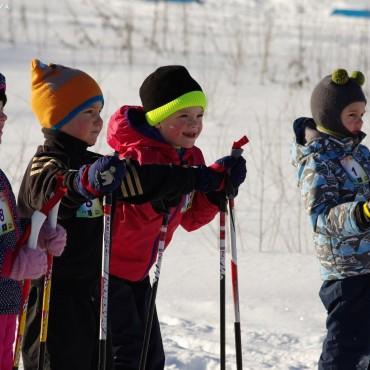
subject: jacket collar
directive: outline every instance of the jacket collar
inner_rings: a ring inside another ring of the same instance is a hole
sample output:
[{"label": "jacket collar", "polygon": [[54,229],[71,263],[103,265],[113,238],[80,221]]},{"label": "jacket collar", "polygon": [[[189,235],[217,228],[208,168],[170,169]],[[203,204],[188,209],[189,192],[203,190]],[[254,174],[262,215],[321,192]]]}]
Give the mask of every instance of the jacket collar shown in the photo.
[{"label": "jacket collar", "polygon": [[159,130],[151,126],[146,122],[145,113],[142,107],[136,106],[122,106],[111,118],[108,127],[108,144],[116,151],[122,153],[122,155],[132,147],[137,148],[149,147],[162,153],[162,156],[167,158],[170,162],[179,160],[185,163],[192,154],[194,149],[187,149],[183,148],[177,149],[173,147],[164,140]]},{"label": "jacket collar", "polygon": [[89,145],[83,141],[67,134],[58,130],[49,129],[47,128],[43,128],[42,131],[44,135],[45,139],[44,146],[55,147],[69,154],[79,155],[85,153]]}]

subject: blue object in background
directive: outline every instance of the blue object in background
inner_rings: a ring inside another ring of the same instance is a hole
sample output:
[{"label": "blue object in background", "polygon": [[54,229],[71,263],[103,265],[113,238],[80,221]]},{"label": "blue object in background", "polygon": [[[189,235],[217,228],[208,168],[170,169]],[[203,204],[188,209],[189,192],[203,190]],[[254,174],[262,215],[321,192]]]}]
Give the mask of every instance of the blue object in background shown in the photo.
[{"label": "blue object in background", "polygon": [[145,1],[158,2],[166,2],[183,3],[194,3],[203,4],[204,2],[204,0],[147,0]]},{"label": "blue object in background", "polygon": [[331,15],[335,15],[351,17],[368,18],[370,18],[370,9],[333,9]]}]

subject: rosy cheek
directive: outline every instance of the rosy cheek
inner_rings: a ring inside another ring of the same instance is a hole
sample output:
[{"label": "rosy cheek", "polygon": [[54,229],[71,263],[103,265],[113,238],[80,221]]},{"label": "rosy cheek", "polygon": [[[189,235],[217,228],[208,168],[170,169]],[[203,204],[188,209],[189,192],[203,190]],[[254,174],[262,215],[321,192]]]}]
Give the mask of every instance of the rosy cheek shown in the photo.
[{"label": "rosy cheek", "polygon": [[182,127],[177,125],[173,125],[169,126],[170,129],[172,134],[180,134],[182,131]]}]

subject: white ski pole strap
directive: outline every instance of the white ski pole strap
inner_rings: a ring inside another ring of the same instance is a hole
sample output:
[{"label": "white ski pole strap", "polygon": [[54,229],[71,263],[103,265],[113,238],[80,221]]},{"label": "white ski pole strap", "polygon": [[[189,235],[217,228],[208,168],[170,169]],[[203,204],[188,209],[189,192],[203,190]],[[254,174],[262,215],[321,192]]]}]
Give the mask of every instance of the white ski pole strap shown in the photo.
[{"label": "white ski pole strap", "polygon": [[48,224],[54,229],[56,229],[57,223],[57,219],[59,208],[61,201],[62,200],[59,200],[50,211],[48,215]]},{"label": "white ski pole strap", "polygon": [[33,212],[31,219],[31,230],[29,238],[27,244],[28,247],[32,249],[36,249],[37,247],[37,242],[39,233],[42,226],[47,216],[43,213],[37,210]]}]

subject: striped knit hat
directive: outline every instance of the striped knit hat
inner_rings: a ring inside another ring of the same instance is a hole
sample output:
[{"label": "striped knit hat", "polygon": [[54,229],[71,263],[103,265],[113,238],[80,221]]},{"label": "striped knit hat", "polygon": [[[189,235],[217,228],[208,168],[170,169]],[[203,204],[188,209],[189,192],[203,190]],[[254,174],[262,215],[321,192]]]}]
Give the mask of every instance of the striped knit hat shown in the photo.
[{"label": "striped knit hat", "polygon": [[4,107],[6,103],[7,102],[7,98],[5,93],[6,91],[6,80],[4,75],[0,73],[0,101],[2,101]]},{"label": "striped knit hat", "polygon": [[96,81],[90,76],[82,71],[60,65],[52,64],[47,65],[36,59],[31,61],[31,106],[42,127],[58,130],[67,123],[80,112],[96,102],[100,102],[104,103],[102,92]]},{"label": "striped knit hat", "polygon": [[200,86],[191,76],[185,67],[180,65],[161,66],[148,76],[142,84],[139,91],[147,122],[153,127],[177,111],[189,107],[200,106],[205,110],[207,104],[206,97]]}]

